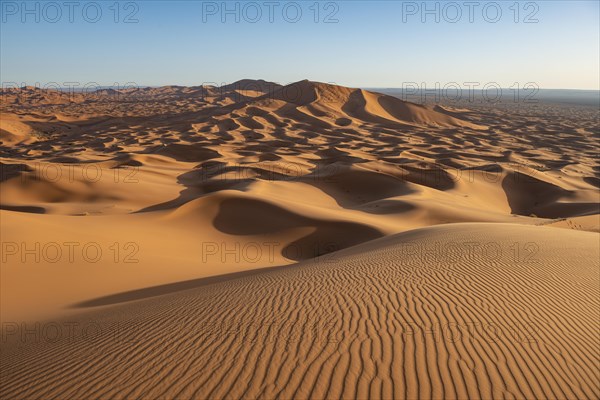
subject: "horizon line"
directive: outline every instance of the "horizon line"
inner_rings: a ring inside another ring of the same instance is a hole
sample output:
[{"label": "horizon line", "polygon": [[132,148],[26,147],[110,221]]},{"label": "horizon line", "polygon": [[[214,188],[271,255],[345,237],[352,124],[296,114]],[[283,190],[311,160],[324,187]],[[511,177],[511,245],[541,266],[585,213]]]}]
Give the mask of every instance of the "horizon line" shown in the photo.
[{"label": "horizon line", "polygon": [[[245,78],[230,82],[222,81],[219,85],[215,86],[215,82],[206,82],[198,84],[140,84],[130,81],[122,85],[118,82],[106,85],[95,82],[88,82],[83,85],[78,82],[63,82],[73,84],[72,86],[55,86],[57,82],[51,81],[46,83],[36,82],[32,85],[25,82],[14,82],[16,81],[3,82],[1,89],[22,89],[27,87],[31,87],[46,90],[85,90],[86,86],[90,89],[95,87],[100,89],[115,88],[120,89],[143,88],[178,87],[201,87],[205,86],[220,87],[226,85],[231,85],[245,80],[254,81],[261,81],[283,86],[288,86],[300,82],[307,81],[350,88],[371,89],[420,90],[445,90],[452,91],[457,89],[464,90],[482,91],[486,89],[480,87],[472,88],[468,86],[462,87],[421,87],[381,86],[347,85],[331,82],[327,82],[304,79],[283,84],[276,82],[263,79],[257,79]],[[580,91],[595,92],[600,92],[600,87],[596,88],[586,88],[542,87],[537,87],[527,88],[523,87],[518,90],[532,90],[530,89],[545,90]],[[503,90],[517,90],[513,88],[509,87],[500,86],[488,89],[499,88]],[[9,83],[14,85],[5,85]]]}]

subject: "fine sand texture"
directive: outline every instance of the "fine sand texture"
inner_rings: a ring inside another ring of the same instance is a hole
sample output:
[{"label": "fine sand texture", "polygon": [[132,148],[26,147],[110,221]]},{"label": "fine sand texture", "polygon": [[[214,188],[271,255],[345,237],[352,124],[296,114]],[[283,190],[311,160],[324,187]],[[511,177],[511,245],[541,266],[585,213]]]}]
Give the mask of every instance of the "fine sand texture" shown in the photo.
[{"label": "fine sand texture", "polygon": [[[510,224],[468,223],[423,228],[380,239],[315,260],[248,276],[180,287],[160,288],[117,298],[101,298],[86,304],[104,308],[54,323],[63,334],[70,326],[73,333],[52,341],[45,339],[21,341],[22,334],[12,334],[2,358],[2,398],[317,398],[460,398],[564,398],[597,398],[600,394],[598,378],[598,317],[600,306],[598,278],[599,256],[596,233]],[[444,251],[432,251],[434,242]]]},{"label": "fine sand texture", "polygon": [[0,129],[0,323],[0,399],[223,399],[289,398],[482,399],[596,399],[600,397],[600,187],[598,107],[551,104],[416,104],[387,94],[304,80],[286,86],[261,80],[244,80],[223,86],[125,88],[73,93],[29,87],[2,90]]}]

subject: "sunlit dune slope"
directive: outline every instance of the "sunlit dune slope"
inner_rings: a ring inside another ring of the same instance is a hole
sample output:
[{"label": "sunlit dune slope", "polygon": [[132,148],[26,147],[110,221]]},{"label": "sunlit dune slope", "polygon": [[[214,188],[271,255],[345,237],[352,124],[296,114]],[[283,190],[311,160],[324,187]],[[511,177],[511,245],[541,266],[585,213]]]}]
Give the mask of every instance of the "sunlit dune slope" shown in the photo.
[{"label": "sunlit dune slope", "polygon": [[598,259],[597,234],[542,227],[490,223],[437,226],[397,234],[299,264],[240,277],[223,277],[220,281],[198,282],[187,285],[159,287],[90,301],[85,306],[101,307],[64,321],[55,322],[57,327],[71,326],[73,333],[54,340],[23,338],[15,329],[5,334],[1,362],[1,398],[316,398],[561,398],[599,398],[600,389],[598,382],[599,340]]}]

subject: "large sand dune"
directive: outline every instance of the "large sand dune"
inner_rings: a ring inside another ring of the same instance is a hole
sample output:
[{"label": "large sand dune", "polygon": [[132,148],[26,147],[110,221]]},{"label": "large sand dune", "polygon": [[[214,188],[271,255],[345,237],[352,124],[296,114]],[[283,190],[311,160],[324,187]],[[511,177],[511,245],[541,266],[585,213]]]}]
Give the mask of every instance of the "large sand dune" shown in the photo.
[{"label": "large sand dune", "polygon": [[[450,398],[598,398],[600,394],[599,280],[600,216],[597,108],[546,104],[474,107],[468,104],[419,105],[380,93],[309,81],[281,85],[264,81],[245,80],[222,86],[104,89],[83,94],[28,88],[2,90],[0,202],[1,235],[0,318],[2,325],[0,392],[2,398]],[[74,323],[77,329],[92,325],[91,332],[66,332]],[[53,323],[60,327],[61,337],[52,340]]]},{"label": "large sand dune", "polygon": [[598,234],[509,224],[453,224],[409,231],[296,265],[243,277],[222,277],[221,282],[199,281],[97,299],[83,305],[103,308],[55,323],[64,334],[70,323],[74,333],[51,342],[40,334],[39,340],[21,341],[21,333],[10,331],[2,360],[2,398],[464,398],[597,398],[599,394],[598,300]]}]

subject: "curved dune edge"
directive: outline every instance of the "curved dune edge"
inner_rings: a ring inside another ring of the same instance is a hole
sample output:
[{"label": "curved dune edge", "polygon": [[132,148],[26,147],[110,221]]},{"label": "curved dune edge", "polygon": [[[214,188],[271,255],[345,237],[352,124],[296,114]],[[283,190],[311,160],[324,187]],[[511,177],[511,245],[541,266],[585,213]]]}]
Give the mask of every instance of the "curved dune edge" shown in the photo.
[{"label": "curved dune edge", "polygon": [[[479,107],[422,106],[380,93],[309,81],[283,86],[263,81],[243,80],[227,86],[110,89],[68,97],[60,92],[26,88],[4,90],[0,128],[0,236],[13,247],[55,244],[67,255],[65,243],[78,242],[74,261],[62,256],[58,261],[12,250],[0,273],[0,321],[2,325],[0,398],[536,398],[598,398],[598,236],[600,224],[596,109],[537,106]],[[82,246],[93,243],[104,251],[99,262],[82,258]]]},{"label": "curved dune edge", "polygon": [[[23,339],[14,333],[2,347],[1,398],[408,398],[599,398],[598,363],[600,356],[599,320],[595,317],[600,311],[598,271],[600,254],[597,234],[570,230],[507,224],[451,224],[420,229],[376,240],[294,266],[92,311],[56,324],[75,323],[75,333],[56,341]],[[84,336],[82,327],[92,324],[97,328]]]}]

